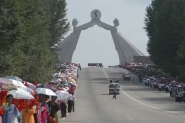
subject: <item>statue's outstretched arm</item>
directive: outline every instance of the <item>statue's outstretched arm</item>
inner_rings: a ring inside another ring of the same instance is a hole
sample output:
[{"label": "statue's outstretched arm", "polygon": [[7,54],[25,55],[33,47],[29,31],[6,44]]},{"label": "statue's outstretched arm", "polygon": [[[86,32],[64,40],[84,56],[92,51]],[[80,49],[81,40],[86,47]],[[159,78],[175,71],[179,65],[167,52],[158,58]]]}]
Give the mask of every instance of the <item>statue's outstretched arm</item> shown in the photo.
[{"label": "statue's outstretched arm", "polygon": [[74,32],[78,31],[85,30],[93,26],[93,23],[91,22],[87,22],[89,23],[86,23],[77,27],[74,27]]}]

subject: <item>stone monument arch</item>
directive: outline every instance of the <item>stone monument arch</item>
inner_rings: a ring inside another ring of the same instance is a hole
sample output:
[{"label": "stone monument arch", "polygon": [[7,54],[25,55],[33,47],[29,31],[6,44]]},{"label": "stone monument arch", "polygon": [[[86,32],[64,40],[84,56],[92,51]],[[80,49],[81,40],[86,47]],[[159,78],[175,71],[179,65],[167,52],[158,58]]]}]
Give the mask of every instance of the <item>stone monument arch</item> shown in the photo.
[{"label": "stone monument arch", "polygon": [[117,31],[117,27],[119,26],[119,22],[118,19],[115,18],[113,21],[114,26],[112,26],[103,22],[100,20],[101,16],[101,12],[98,10],[96,9],[91,12],[91,21],[82,25],[78,26],[78,21],[77,19],[73,19],[72,23],[73,27],[73,32],[63,40],[59,46],[60,48],[59,54],[60,54],[59,60],[62,62],[66,62],[68,63],[72,61],[72,57],[77,45],[81,32],[82,31],[94,26],[95,25],[100,26],[98,27],[103,28],[110,31],[114,42],[115,48],[117,51],[119,58],[119,62],[121,63],[128,62],[132,62],[133,60],[133,56],[144,56],[144,54],[142,53],[129,42],[125,40],[121,34]]}]

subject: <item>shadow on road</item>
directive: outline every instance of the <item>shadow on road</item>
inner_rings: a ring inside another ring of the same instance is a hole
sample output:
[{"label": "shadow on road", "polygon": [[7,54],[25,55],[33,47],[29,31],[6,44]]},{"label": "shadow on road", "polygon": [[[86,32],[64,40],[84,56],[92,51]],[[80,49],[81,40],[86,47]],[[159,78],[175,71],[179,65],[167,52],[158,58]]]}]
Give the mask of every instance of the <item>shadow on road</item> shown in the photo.
[{"label": "shadow on road", "polygon": [[102,95],[111,95],[109,94],[99,94]]},{"label": "shadow on road", "polygon": [[108,83],[104,81],[105,82],[101,81],[103,82],[92,82],[95,83],[104,84],[108,85]]},{"label": "shadow on road", "polygon": [[110,78],[108,81],[107,78],[92,78],[94,79],[90,79],[94,82],[107,82],[105,83],[109,84],[109,80],[112,79],[113,81],[118,80],[120,79],[118,78]]},{"label": "shadow on road", "polygon": [[[185,108],[184,103],[182,105],[182,103],[178,105],[176,104],[172,105],[166,110],[175,111],[176,111],[182,114],[185,114],[185,110],[184,106]],[[173,102],[176,103],[178,102]]]},{"label": "shadow on road", "polygon": [[[151,89],[139,88],[128,88],[130,87],[122,89],[124,91],[151,91],[149,92],[155,91]],[[124,84],[124,86],[125,86],[125,85]]]},{"label": "shadow on road", "polygon": [[95,81],[107,81],[108,82],[107,78],[93,78],[90,80]]},{"label": "shadow on road", "polygon": [[167,97],[153,97],[151,98],[144,98],[144,100],[150,101],[160,104],[158,103],[164,104],[170,101],[171,102],[173,102],[173,100],[175,104],[175,102],[173,98]]}]

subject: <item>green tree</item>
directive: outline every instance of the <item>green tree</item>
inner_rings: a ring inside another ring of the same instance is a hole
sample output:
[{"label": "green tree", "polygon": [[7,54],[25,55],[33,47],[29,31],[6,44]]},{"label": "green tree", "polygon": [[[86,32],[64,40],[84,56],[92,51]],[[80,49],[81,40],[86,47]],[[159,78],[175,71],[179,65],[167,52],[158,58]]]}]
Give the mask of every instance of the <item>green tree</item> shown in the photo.
[{"label": "green tree", "polygon": [[11,54],[13,51],[13,46],[15,41],[19,35],[20,27],[19,29],[18,17],[16,8],[16,4],[15,0],[1,0],[0,9],[0,67],[1,73],[8,73],[8,72],[11,68],[9,62],[8,64],[8,59],[7,54]]},{"label": "green tree", "polygon": [[[51,48],[51,42],[53,42],[52,35],[50,29],[51,29],[52,17],[51,19],[52,13],[51,9],[53,5],[49,3],[53,0],[23,0],[25,1],[19,0],[10,0],[8,1],[4,0],[0,6],[0,49],[1,47],[0,54],[0,76],[13,75],[18,76],[26,80],[31,81],[46,82],[50,79],[50,75],[54,72],[54,64],[57,60],[56,54]],[[58,17],[57,23],[62,22],[56,26],[55,32],[60,35],[56,38],[59,38],[65,34],[69,27],[67,27],[68,24],[66,19],[64,19],[66,11],[65,9],[61,9],[62,16]],[[63,4],[63,8],[65,8],[66,4]],[[61,29],[63,31],[61,34]]]},{"label": "green tree", "polygon": [[66,0],[49,0],[50,5],[49,9],[50,7],[50,13],[51,21],[49,29],[49,31],[51,35],[51,40],[50,45],[53,46],[54,44],[59,42],[69,30],[70,26],[70,25],[67,19],[66,18],[67,11],[66,7],[67,3],[66,5]]},{"label": "green tree", "polygon": [[153,0],[151,4],[147,7],[146,11],[145,24],[145,29],[147,33],[149,40],[147,46],[148,53],[150,54],[150,57],[154,63],[162,67],[166,72],[170,72],[174,75],[178,73],[176,69],[177,60],[176,62],[177,54],[177,52],[180,46],[180,45],[184,39],[184,25],[185,19],[184,12],[185,0]]},{"label": "green tree", "polygon": [[177,57],[178,64],[177,65],[177,69],[179,72],[179,76],[181,79],[185,79],[185,42],[184,42],[179,49],[178,54],[178,59]]}]

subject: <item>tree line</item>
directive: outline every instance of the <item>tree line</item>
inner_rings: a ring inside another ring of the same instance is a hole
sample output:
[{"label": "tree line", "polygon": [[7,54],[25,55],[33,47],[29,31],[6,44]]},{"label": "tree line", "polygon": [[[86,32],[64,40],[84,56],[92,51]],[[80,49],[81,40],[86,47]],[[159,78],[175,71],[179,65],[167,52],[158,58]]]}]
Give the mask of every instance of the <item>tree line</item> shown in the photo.
[{"label": "tree line", "polygon": [[43,82],[43,83],[48,81],[51,74],[55,71],[54,66],[55,63],[58,62],[58,57],[55,50],[50,48],[55,44],[59,42],[69,30],[70,28],[69,22],[66,18],[66,11],[67,13],[66,5],[67,5],[65,0],[1,0],[0,9],[0,75],[1,77],[9,75],[18,76],[28,81],[34,81]]},{"label": "tree line", "polygon": [[185,80],[185,0],[153,0],[151,4],[146,8],[145,27],[144,27],[147,33],[149,40],[147,45],[147,49],[151,59],[155,64],[160,66],[165,72],[171,73],[171,75],[180,77]]}]

